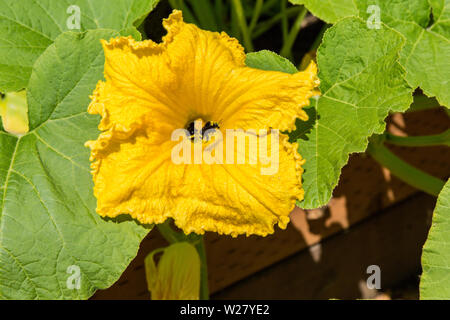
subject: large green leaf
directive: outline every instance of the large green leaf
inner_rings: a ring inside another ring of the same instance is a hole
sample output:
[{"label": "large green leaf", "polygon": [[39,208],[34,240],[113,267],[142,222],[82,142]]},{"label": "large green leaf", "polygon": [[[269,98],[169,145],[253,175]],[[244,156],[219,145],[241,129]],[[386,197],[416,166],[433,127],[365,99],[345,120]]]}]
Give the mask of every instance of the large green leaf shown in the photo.
[{"label": "large green leaf", "polygon": [[[30,132],[22,137],[15,137],[0,130],[0,297],[19,299],[87,298],[98,288],[106,288],[115,282],[137,252],[141,240],[149,230],[132,220],[119,221],[102,219],[95,211],[96,203],[92,190],[93,184],[89,166],[89,151],[84,145],[85,141],[96,138],[99,134],[97,127],[99,119],[86,113],[89,97],[98,80],[102,78],[104,58],[99,40],[117,36],[117,31],[100,29],[83,33],[68,32],[59,36],[35,63],[28,88]],[[81,287],[78,291],[67,286],[68,279],[78,267],[81,275]]]},{"label": "large green leaf", "polygon": [[334,188],[338,182],[342,167],[346,164],[351,153],[365,151],[370,135],[384,131],[385,125],[384,120],[390,111],[405,111],[412,102],[411,91],[404,79],[405,72],[398,62],[398,56],[404,41],[398,33],[382,24],[381,30],[369,29],[364,21],[358,18],[346,18],[337,23],[325,33],[323,42],[318,51],[318,60],[321,96],[315,103],[315,110],[309,110],[308,114],[316,120],[313,126],[309,123],[299,122],[296,131],[290,136],[299,136],[299,152],[306,160],[304,178],[305,199],[299,205],[305,208],[315,208],[326,204],[331,197]]},{"label": "large green leaf", "polygon": [[358,10],[354,0],[289,0],[292,4],[304,5],[316,16],[325,21],[329,23],[335,23],[340,19],[349,16],[358,15]]},{"label": "large green leaf", "polygon": [[26,87],[32,69],[33,63],[56,38],[60,34],[69,30],[67,24],[73,21],[71,17],[76,13],[68,7],[77,5],[80,10],[80,31],[101,28],[120,30],[133,26],[133,23],[152,10],[159,0],[57,0],[0,0],[0,91],[14,91]]},{"label": "large green leaf", "polygon": [[[331,1],[315,0],[290,0],[294,3],[302,3],[314,14],[325,21],[333,23],[342,18],[351,15],[358,15],[367,21],[373,18],[378,11],[380,20],[401,33],[406,39],[405,45],[400,54],[400,62],[407,70],[406,79],[413,90],[419,86],[428,96],[435,97],[443,105],[450,107],[450,21],[450,0],[335,0]],[[379,6],[377,11],[371,10],[375,6]]]},{"label": "large green leaf", "polygon": [[422,263],[423,272],[420,283],[420,295],[421,299],[450,299],[450,181],[449,179],[440,194],[437,203],[435,211],[433,215],[433,221],[428,238],[423,248]]},{"label": "large green leaf", "polygon": [[400,62],[407,70],[406,79],[412,88],[420,87],[426,95],[436,97],[441,104],[450,107],[450,9],[450,0],[397,0],[393,1],[381,0],[357,0],[361,17],[367,18],[366,8],[370,5],[376,5],[380,6],[381,20],[401,33],[406,39],[406,44],[400,55]]}]

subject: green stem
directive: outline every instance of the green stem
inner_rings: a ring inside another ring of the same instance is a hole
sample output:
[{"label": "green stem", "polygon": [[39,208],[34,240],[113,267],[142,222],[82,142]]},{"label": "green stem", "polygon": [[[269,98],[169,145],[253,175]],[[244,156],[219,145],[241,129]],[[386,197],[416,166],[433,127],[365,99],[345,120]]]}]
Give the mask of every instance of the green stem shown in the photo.
[{"label": "green stem", "polygon": [[165,239],[171,244],[182,241],[185,237],[185,235],[177,232],[172,229],[170,225],[170,220],[166,220],[164,223],[160,224],[157,225],[158,230]]},{"label": "green stem", "polygon": [[[253,39],[257,38],[270,29],[282,19],[283,15],[279,12],[278,14],[269,19],[262,22],[258,24],[253,33],[252,36]],[[287,14],[288,18],[295,15],[296,14],[300,11],[301,11],[301,7],[300,6],[297,6],[289,8],[286,11],[286,16]]]},{"label": "green stem", "polygon": [[182,11],[183,13],[183,15],[184,21],[195,24],[199,27],[199,23],[191,11],[186,5],[183,0],[168,0],[170,5],[172,8],[173,9],[177,9]]},{"label": "green stem", "polygon": [[279,0],[269,0],[263,5],[262,12],[265,12],[273,7]]},{"label": "green stem", "polygon": [[249,28],[248,27],[250,37],[258,21],[264,1],[265,0],[257,0],[253,12],[253,14]]},{"label": "green stem", "polygon": [[242,4],[240,0],[232,0],[233,2],[233,7],[237,16],[239,25],[242,33],[244,45],[246,47],[247,51],[247,52],[251,52],[254,50],[252,40],[250,36],[242,5]]},{"label": "green stem", "polygon": [[173,9],[181,10],[182,9],[179,1],[177,0],[168,0],[169,4],[172,8]]},{"label": "green stem", "polygon": [[201,269],[200,273],[201,277],[200,292],[200,300],[208,300],[209,298],[208,276],[207,265],[206,253],[203,236],[202,236],[200,240],[195,246],[199,255],[201,263]]},{"label": "green stem", "polygon": [[229,34],[233,37],[238,39],[241,44],[242,42],[242,37],[239,25],[238,18],[236,12],[237,11],[233,9],[233,6],[231,6],[231,13],[230,11],[231,19],[230,28],[231,34]]},{"label": "green stem", "polygon": [[212,31],[218,31],[215,14],[212,6],[210,0],[195,0],[190,2],[191,6],[194,12],[197,19],[200,23],[200,26],[204,29]]},{"label": "green stem", "polygon": [[224,22],[224,10],[223,1],[221,0],[215,0],[214,11],[215,9],[216,20],[218,25],[219,31],[224,31],[225,27]]},{"label": "green stem", "polygon": [[303,21],[307,13],[307,9],[303,6],[302,9],[298,15],[290,31],[286,41],[285,41],[283,46],[280,52],[280,55],[289,58],[292,56],[292,47],[296,39],[301,28],[302,21]]},{"label": "green stem", "polygon": [[288,35],[288,18],[286,12],[287,0],[281,0],[281,7],[282,23],[281,22],[282,27],[282,31],[283,43],[286,43]]},{"label": "green stem", "polygon": [[450,128],[448,130],[440,134],[424,136],[414,136],[404,137],[398,136],[388,133],[385,134],[386,142],[390,144],[405,146],[419,147],[424,146],[434,146],[443,145],[450,146]]},{"label": "green stem", "polygon": [[396,176],[412,186],[416,188],[437,197],[444,186],[445,182],[414,167],[404,161],[392,153],[383,143],[384,139],[381,137],[376,137],[370,141],[367,151],[375,160],[388,169]]},{"label": "green stem", "polygon": [[309,50],[309,51],[313,51],[317,50],[320,45],[322,41],[323,36],[325,32],[331,25],[329,24],[325,24],[322,28],[320,32],[314,41]]}]

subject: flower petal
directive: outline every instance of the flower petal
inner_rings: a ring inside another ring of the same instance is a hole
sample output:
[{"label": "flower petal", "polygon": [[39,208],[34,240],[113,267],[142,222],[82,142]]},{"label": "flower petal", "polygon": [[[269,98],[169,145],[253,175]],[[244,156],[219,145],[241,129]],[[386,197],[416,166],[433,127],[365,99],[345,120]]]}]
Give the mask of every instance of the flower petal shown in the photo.
[{"label": "flower petal", "polygon": [[131,128],[134,122],[139,121],[145,114],[157,118],[159,123],[170,123],[174,128],[183,127],[188,110],[188,106],[182,104],[172,96],[172,92],[176,86],[177,77],[168,66],[168,59],[165,53],[166,47],[180,30],[177,20],[182,16],[179,12],[171,16],[165,23],[168,33],[164,38],[162,43],[158,44],[150,40],[140,41],[135,41],[131,36],[114,38],[108,41],[102,40],[105,56],[105,76],[106,82],[100,81],[91,98],[92,102],[87,110],[92,114],[99,114],[103,117],[99,130],[107,130],[118,124],[125,128]]},{"label": "flower petal", "polygon": [[318,84],[317,73],[317,67],[313,61],[306,70],[293,74],[271,71],[266,71],[249,68],[240,68],[234,71],[232,78],[228,79],[227,86],[222,88],[222,97],[216,118],[224,119],[223,128],[260,129],[275,128],[284,131],[290,131],[295,129],[295,119],[299,118],[305,121],[309,118],[302,108],[309,105],[309,99],[318,92],[314,91]]},{"label": "flower petal", "polygon": [[[97,212],[103,217],[115,217],[121,214],[129,214],[143,224],[161,223],[170,217],[187,234],[193,232],[200,234],[209,231],[236,236],[240,234],[266,235],[274,232],[274,226],[277,222],[284,229],[289,221],[289,214],[295,206],[295,201],[302,198],[301,177],[303,161],[296,151],[297,145],[288,143],[286,135],[280,135],[279,159],[271,163],[279,169],[272,175],[261,175],[262,163],[248,164],[250,143],[246,145],[246,164],[204,164],[175,164],[171,159],[171,150],[176,142],[154,143],[143,134],[137,134],[125,141],[114,139],[108,147],[97,154],[97,158],[93,165],[93,172],[95,184],[94,192],[98,200]],[[271,149],[271,137],[267,148]]]},{"label": "flower petal", "polygon": [[88,110],[92,114],[99,114],[103,117],[99,129],[108,130],[114,125],[129,129],[146,114],[156,118],[155,122],[162,124],[170,124],[172,129],[184,128],[188,122],[200,117],[208,121],[216,104],[214,97],[221,88],[216,84],[227,80],[222,76],[236,66],[244,66],[245,54],[237,40],[229,37],[224,33],[220,34],[201,30],[194,25],[184,23],[181,12],[176,10],[163,22],[168,32],[160,45],[150,40],[136,41],[130,37],[121,37],[102,42],[105,55],[105,82],[99,81]]}]

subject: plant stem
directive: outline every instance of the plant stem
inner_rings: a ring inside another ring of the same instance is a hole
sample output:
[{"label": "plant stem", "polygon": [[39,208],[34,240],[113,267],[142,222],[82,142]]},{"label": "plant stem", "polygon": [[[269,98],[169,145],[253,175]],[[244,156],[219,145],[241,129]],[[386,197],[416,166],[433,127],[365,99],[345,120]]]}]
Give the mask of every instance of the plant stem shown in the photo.
[{"label": "plant stem", "polygon": [[428,174],[410,165],[395,155],[383,144],[384,140],[381,135],[372,139],[369,144],[367,151],[375,160],[388,169],[396,176],[412,186],[434,196],[438,196],[444,186],[445,182],[442,180]]},{"label": "plant stem", "polygon": [[[255,30],[252,35],[253,39],[257,38],[267,31],[271,28],[281,20],[283,16],[280,12],[278,14],[269,19],[262,22],[258,24]],[[289,8],[286,10],[286,14],[289,18],[290,17],[301,11],[301,7],[297,6]]]},{"label": "plant stem", "polygon": [[396,145],[417,147],[424,146],[432,146],[443,145],[450,146],[450,128],[448,130],[440,134],[424,136],[414,136],[404,137],[398,136],[388,133],[385,134],[386,141],[387,143]]},{"label": "plant stem", "polygon": [[251,52],[254,50],[252,40],[249,33],[245,16],[244,14],[242,5],[241,0],[232,0],[233,2],[233,7],[235,11],[242,34],[243,38],[244,46],[246,47],[247,51],[247,52]]},{"label": "plant stem", "polygon": [[208,274],[207,267],[206,251],[205,248],[203,236],[202,236],[200,240],[195,246],[199,255],[201,263],[201,268],[200,275],[201,279],[200,288],[200,300],[209,300]]},{"label": "plant stem", "polygon": [[170,5],[172,8],[173,9],[177,9],[182,11],[183,13],[183,15],[184,21],[195,24],[199,27],[199,23],[191,11],[186,5],[183,0],[168,0]]},{"label": "plant stem", "polygon": [[325,24],[322,28],[321,30],[314,41],[309,50],[310,51],[316,51],[322,42],[323,36],[325,32],[331,25],[329,24]]},{"label": "plant stem", "polygon": [[282,31],[283,43],[286,43],[288,35],[288,18],[286,12],[287,0],[281,0],[281,10],[280,10],[282,17]]},{"label": "plant stem", "polygon": [[216,20],[218,25],[219,31],[223,31],[225,30],[224,19],[224,11],[223,0],[215,0],[214,11],[215,9]]},{"label": "plant stem", "polygon": [[169,224],[171,220],[167,220],[163,223],[157,225],[158,230],[165,239],[171,244],[181,241],[186,237],[183,233],[182,235],[172,229]]},{"label": "plant stem", "polygon": [[275,5],[277,1],[280,1],[278,0],[268,0],[264,5],[262,9],[263,13],[264,12],[270,9]]},{"label": "plant stem", "polygon": [[230,13],[231,17],[230,30],[231,33],[230,34],[231,36],[238,39],[241,44],[242,42],[242,38],[241,31],[239,25],[238,18],[236,12],[237,11],[233,9],[233,5],[231,5]]},{"label": "plant stem", "polygon": [[250,25],[248,29],[249,34],[251,35],[256,25],[260,15],[264,0],[257,0],[253,12],[253,14]]},{"label": "plant stem", "polygon": [[303,6],[295,21],[283,46],[280,52],[280,55],[289,58],[292,56],[292,47],[296,39],[301,28],[302,21],[303,21],[307,13],[307,9]]},{"label": "plant stem", "polygon": [[212,31],[216,31],[218,30],[216,21],[216,17],[213,9],[211,5],[210,0],[195,0],[190,2],[192,8],[202,28]]}]

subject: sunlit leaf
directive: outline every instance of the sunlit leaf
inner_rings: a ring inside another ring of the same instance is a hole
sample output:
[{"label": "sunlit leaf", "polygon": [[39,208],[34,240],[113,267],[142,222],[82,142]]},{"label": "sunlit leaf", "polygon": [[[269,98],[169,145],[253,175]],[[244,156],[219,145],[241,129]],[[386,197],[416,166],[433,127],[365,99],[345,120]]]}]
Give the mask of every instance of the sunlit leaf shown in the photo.
[{"label": "sunlit leaf", "polygon": [[423,273],[421,277],[420,286],[420,295],[421,299],[450,299],[450,274],[449,270],[450,266],[450,181],[449,179],[440,194],[437,203],[433,216],[433,222],[426,242],[423,249],[422,262]]},{"label": "sunlit leaf", "polygon": [[450,4],[450,0],[398,0],[394,1],[378,0],[357,0],[361,18],[368,18],[367,7],[371,5],[379,5],[381,21],[398,31],[406,38],[406,43],[400,54],[400,62],[407,70],[406,79],[412,88],[420,87],[426,95],[436,98],[443,105],[450,107]]},{"label": "sunlit leaf", "polygon": [[97,30],[84,33],[64,33],[52,44],[36,62],[31,78],[28,92],[30,132],[19,138],[0,130],[0,297],[11,299],[77,299],[88,298],[99,288],[107,288],[115,282],[136,254],[141,240],[150,230],[130,219],[104,220],[95,212],[96,202],[92,192],[93,184],[89,166],[89,151],[84,145],[85,141],[96,138],[98,134],[97,126],[99,119],[86,113],[90,94],[103,73],[104,56],[99,40],[119,35],[112,30]]},{"label": "sunlit leaf", "polygon": [[292,4],[304,5],[315,15],[321,19],[329,23],[335,23],[340,19],[349,16],[357,15],[358,11],[354,0],[289,0]]},{"label": "sunlit leaf", "polygon": [[450,22],[450,0],[329,0],[291,0],[291,2],[304,5],[316,16],[330,23],[334,23],[341,19],[350,15],[359,16],[365,20],[368,28],[376,26],[376,21],[383,22],[399,32],[405,37],[406,43],[400,54],[400,62],[406,69],[406,80],[413,90],[419,86],[429,97],[435,97],[444,106],[450,107]]},{"label": "sunlit leaf", "polygon": [[0,0],[0,92],[16,91],[26,87],[34,62],[55,39],[60,34],[67,31],[82,31],[100,28],[107,28],[115,30],[121,30],[130,27],[143,16],[147,14],[155,7],[159,0],[75,0],[71,1],[63,0]]}]

